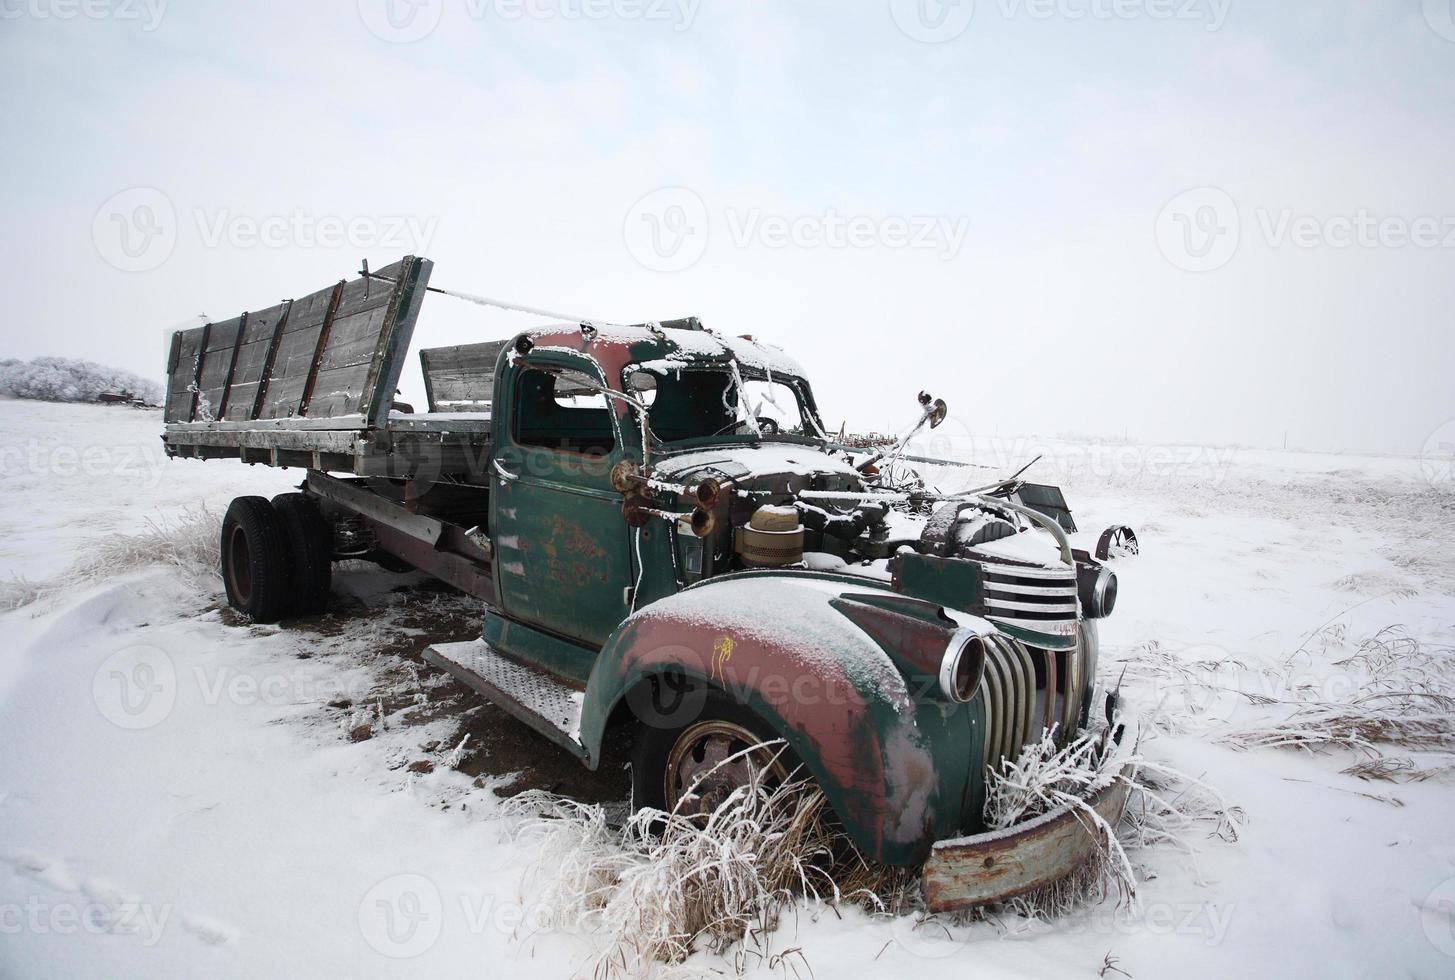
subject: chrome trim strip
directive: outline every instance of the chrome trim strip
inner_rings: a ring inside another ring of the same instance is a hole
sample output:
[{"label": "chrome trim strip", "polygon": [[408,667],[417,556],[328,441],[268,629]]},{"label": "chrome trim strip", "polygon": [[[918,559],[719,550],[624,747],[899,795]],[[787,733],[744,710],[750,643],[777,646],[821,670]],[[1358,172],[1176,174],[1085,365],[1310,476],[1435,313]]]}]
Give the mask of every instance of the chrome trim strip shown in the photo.
[{"label": "chrome trim strip", "polygon": [[987,709],[988,713],[986,729],[987,756],[986,765],[996,772],[1000,771],[1002,728],[1006,712],[998,656],[987,656],[985,683],[987,691]]},{"label": "chrome trim strip", "polygon": [[1076,597],[1078,593],[1075,585],[1063,586],[1032,586],[994,581],[985,581],[985,589],[989,592],[1001,592],[1018,595],[1048,596],[1061,597]]},{"label": "chrome trim strip", "polygon": [[1005,658],[1005,665],[1010,672],[1014,699],[1011,703],[1010,722],[1010,741],[1005,748],[1005,754],[1014,759],[1020,758],[1020,751],[1026,743],[1026,705],[1030,703],[1026,690],[1026,664],[1021,663],[1020,644],[1012,642]]},{"label": "chrome trim strip", "polygon": [[1035,668],[1029,649],[1023,644],[1015,642],[1014,647],[1023,682],[1022,695],[1018,703],[1018,714],[1019,728],[1016,734],[1015,749],[1017,757],[1031,737],[1036,693],[1035,682]]},{"label": "chrome trim strip", "polygon": [[1075,574],[1062,569],[1055,569],[1038,566],[1015,566],[977,558],[978,562],[987,576],[1009,578],[1047,579],[1075,583]]},{"label": "chrome trim strip", "polygon": [[1079,609],[1077,603],[1031,603],[988,597],[985,601],[987,607],[1026,612],[1061,613],[1070,614],[1069,619],[1074,620]]},{"label": "chrome trim strip", "polygon": [[1084,625],[1078,624],[1075,646],[1067,652],[1068,669],[1067,673],[1065,703],[1066,716],[1063,722],[1063,737],[1069,737],[1075,730],[1080,717],[1083,694],[1083,666],[1086,653],[1086,635]]}]

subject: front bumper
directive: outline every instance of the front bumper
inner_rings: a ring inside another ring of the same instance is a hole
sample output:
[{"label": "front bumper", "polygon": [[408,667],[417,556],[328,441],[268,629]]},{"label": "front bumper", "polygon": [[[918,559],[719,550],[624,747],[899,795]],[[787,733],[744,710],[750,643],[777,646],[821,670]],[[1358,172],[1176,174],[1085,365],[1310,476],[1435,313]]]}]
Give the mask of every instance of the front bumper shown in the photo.
[{"label": "front bumper", "polygon": [[923,869],[923,886],[928,909],[932,912],[956,911],[1014,898],[1066,878],[1090,860],[1102,843],[1100,825],[1085,811],[1092,810],[1108,825],[1115,828],[1125,810],[1135,766],[1131,757],[1136,738],[1124,728],[1119,739],[1107,749],[1115,755],[1107,769],[1118,773],[1112,782],[1079,803],[1069,805],[1008,829],[936,843]]}]

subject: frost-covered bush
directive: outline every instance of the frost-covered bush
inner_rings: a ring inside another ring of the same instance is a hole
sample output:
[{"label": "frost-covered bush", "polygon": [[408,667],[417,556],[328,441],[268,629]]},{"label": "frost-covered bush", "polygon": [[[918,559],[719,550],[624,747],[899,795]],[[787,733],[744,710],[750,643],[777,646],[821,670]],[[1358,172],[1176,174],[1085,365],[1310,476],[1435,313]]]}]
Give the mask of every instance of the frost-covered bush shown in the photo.
[{"label": "frost-covered bush", "polygon": [[150,404],[159,404],[163,395],[162,386],[156,381],[122,370],[80,359],[57,357],[38,357],[27,363],[14,359],[0,360],[0,394],[21,398],[65,402],[95,402],[100,394],[126,391]]}]

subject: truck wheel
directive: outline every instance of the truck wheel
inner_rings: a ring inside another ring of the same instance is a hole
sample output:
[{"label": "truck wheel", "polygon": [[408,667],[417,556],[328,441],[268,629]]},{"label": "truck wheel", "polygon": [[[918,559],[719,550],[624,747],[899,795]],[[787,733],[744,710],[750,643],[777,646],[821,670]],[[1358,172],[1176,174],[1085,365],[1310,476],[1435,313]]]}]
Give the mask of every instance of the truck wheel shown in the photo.
[{"label": "truck wheel", "polygon": [[798,760],[751,710],[715,690],[709,692],[699,717],[677,728],[662,728],[642,720],[638,726],[632,752],[632,803],[634,809],[652,808],[705,820],[738,788],[747,784],[759,772],[770,785],[784,783],[801,768]]},{"label": "truck wheel", "polygon": [[227,511],[222,525],[221,544],[221,565],[228,601],[233,608],[259,622],[277,622],[288,610],[290,581],[287,545],[282,522],[267,499],[255,496],[234,498]]},{"label": "truck wheel", "polygon": [[291,576],[292,612],[297,615],[319,614],[326,610],[330,590],[333,548],[333,532],[314,499],[302,493],[286,493],[273,498],[272,505],[280,520],[287,544]]}]

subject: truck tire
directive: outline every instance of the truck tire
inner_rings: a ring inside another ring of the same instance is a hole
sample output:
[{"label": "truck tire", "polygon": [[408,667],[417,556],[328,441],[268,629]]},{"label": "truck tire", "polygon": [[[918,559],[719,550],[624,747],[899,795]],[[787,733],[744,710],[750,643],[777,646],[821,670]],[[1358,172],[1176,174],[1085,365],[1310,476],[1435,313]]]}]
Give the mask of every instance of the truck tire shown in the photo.
[{"label": "truck tire", "polygon": [[303,493],[286,493],[273,498],[272,505],[282,525],[289,558],[292,605],[291,612],[295,615],[311,615],[323,613],[327,607],[330,589],[333,552],[333,532],[314,499]]},{"label": "truck tire", "polygon": [[275,622],[288,612],[290,601],[290,573],[286,538],[281,520],[267,499],[255,496],[234,498],[226,513],[221,532],[221,566],[229,605],[258,622],[268,623]]},{"label": "truck tire", "polygon": [[[769,770],[768,779],[774,782],[805,778],[798,759],[752,710],[712,688],[697,718],[673,728],[638,719],[631,760],[633,810],[655,809],[705,819],[735,787],[745,783],[748,766]],[[736,756],[756,744],[764,744],[760,752],[746,754],[737,762],[714,769],[712,764],[723,756]],[[697,793],[689,797],[690,779],[702,778]]]}]

